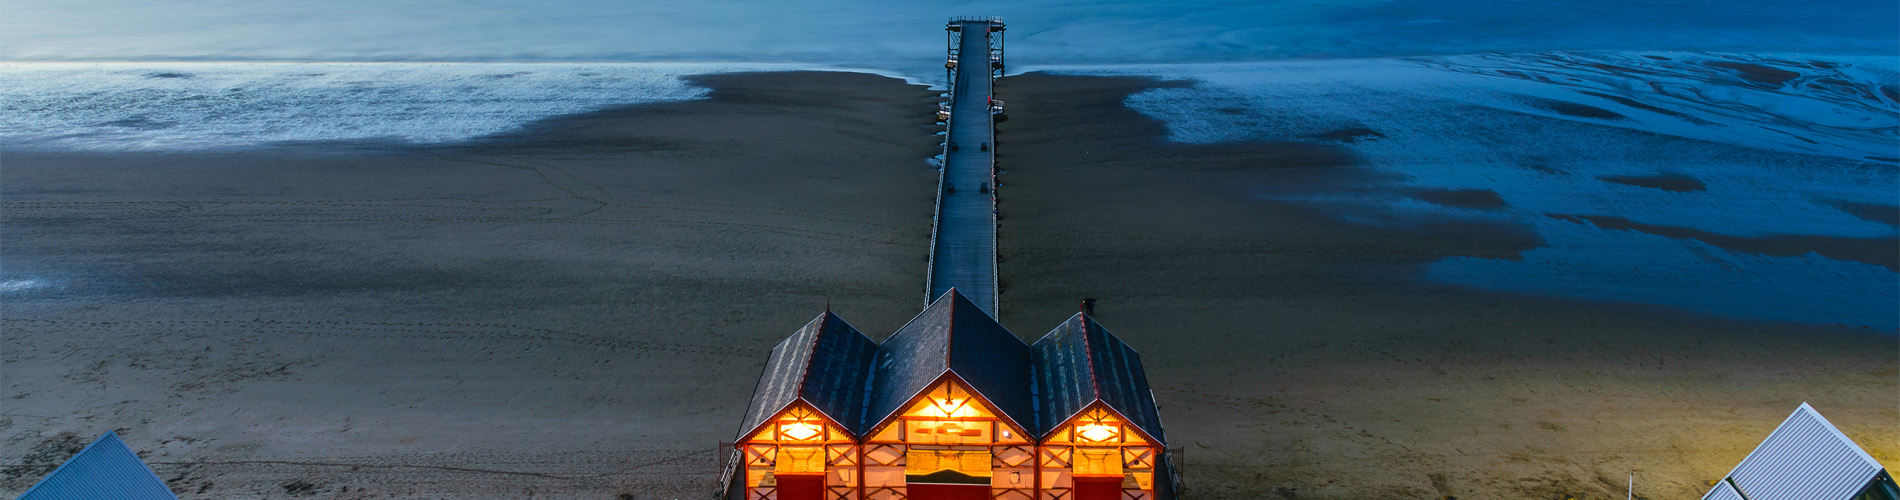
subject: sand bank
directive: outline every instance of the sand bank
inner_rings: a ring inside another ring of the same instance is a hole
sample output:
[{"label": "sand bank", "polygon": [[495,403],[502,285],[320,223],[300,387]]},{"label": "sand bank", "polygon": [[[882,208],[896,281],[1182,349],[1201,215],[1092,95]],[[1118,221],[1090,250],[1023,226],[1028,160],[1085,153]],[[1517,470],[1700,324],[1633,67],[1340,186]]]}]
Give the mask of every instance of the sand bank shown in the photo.
[{"label": "sand bank", "polygon": [[1270,201],[1259,192],[1303,194],[1272,199],[1324,199],[1327,193],[1416,195],[1411,187],[1358,165],[1349,152],[1328,142],[1181,144],[1167,142],[1164,126],[1121,105],[1131,92],[1175,84],[1134,78],[1062,77],[1034,73],[1000,80],[997,92],[1009,99],[1011,120],[999,126],[1003,321],[1020,334],[1036,334],[1072,312],[1080,297],[1097,298],[1097,319],[1141,351],[1173,444],[1185,448],[1190,486],[1196,498],[1459,499],[1622,498],[1628,472],[1635,471],[1639,498],[1697,498],[1802,401],[1810,402],[1890,468],[1900,462],[1900,366],[1893,336],[1854,328],[1737,322],[1660,307],[1587,303],[1482,292],[1420,280],[1425,264],[1449,256],[1508,258],[1541,244],[1535,232],[1509,225],[1451,221],[1383,224],[1346,223],[1322,206]]},{"label": "sand bank", "polygon": [[[542,121],[517,132],[442,148],[373,143],[311,143],[246,151],[182,154],[5,154],[5,279],[24,283],[4,296],[4,403],[0,403],[0,463],[57,462],[61,446],[116,428],[184,498],[278,498],[295,493],[334,498],[699,498],[711,482],[715,444],[731,438],[770,347],[830,304],[869,333],[887,334],[921,307],[935,172],[924,162],[935,150],[932,92],[892,79],[844,72],[705,76],[695,81],[714,90],[706,100],[639,106]],[[0,475],[0,496],[17,495],[46,469],[14,467]]]},{"label": "sand bank", "polygon": [[[707,77],[711,98],[559,118],[514,133],[450,147],[317,143],[241,152],[149,155],[5,154],[5,325],[0,460],[50,464],[93,435],[116,427],[184,497],[477,498],[699,498],[711,482],[715,443],[730,438],[769,347],[821,309],[826,298],[852,324],[880,339],[919,309],[935,174],[922,161],[935,152],[931,91],[865,75],[801,73]],[[1612,498],[1633,469],[1642,498],[1694,498],[1801,401],[1811,402],[1890,467],[1900,455],[1893,337],[1842,328],[1726,321],[1659,307],[1585,303],[1480,292],[1417,280],[1424,264],[1449,256],[1509,258],[1542,242],[1525,228],[1463,221],[1377,226],[1344,222],[1321,207],[1257,199],[1254,188],[1300,193],[1371,192],[1481,209],[1502,202],[1487,190],[1424,192],[1362,167],[1337,141],[1378,137],[1347,129],[1299,143],[1168,144],[1162,126],[1122,106],[1125,95],[1163,82],[1029,74],[999,81],[1012,118],[1001,126],[1003,322],[1029,339],[1069,316],[1081,297],[1098,298],[1097,318],[1142,352],[1173,443],[1186,450],[1188,481],[1196,498]],[[0,494],[17,494],[45,469],[11,466],[0,473]]]}]

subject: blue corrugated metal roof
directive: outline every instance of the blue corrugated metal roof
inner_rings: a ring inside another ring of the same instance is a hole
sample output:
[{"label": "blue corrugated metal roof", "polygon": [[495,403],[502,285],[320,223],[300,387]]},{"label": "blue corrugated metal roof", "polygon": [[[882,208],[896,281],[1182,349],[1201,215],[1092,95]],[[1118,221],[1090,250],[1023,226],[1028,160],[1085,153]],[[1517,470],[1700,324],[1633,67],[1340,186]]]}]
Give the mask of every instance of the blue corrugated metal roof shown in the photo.
[{"label": "blue corrugated metal roof", "polygon": [[962,294],[952,288],[878,347],[867,411],[862,431],[866,432],[901,410],[903,405],[924,391],[946,373],[954,374],[1004,416],[1029,432],[1036,433],[1029,387],[1030,348]]},{"label": "blue corrugated metal roof", "polygon": [[115,432],[107,432],[25,492],[18,500],[176,500],[178,499],[141,459],[127,447]]},{"label": "blue corrugated metal roof", "polygon": [[1123,416],[1133,425],[1158,442],[1166,443],[1157,410],[1138,353],[1087,315],[1078,313],[1037,341],[1032,347],[1040,401],[1039,432],[1046,432],[1065,422],[1094,403],[1099,401]]},{"label": "blue corrugated metal roof", "polygon": [[855,433],[862,416],[863,389],[877,344],[830,311],[826,311],[803,327],[773,349],[737,438],[742,441],[760,425],[796,401],[802,399],[843,427]]},{"label": "blue corrugated metal roof", "polygon": [[1704,496],[1702,500],[1746,500],[1738,493],[1725,481],[1716,483],[1718,484]]},{"label": "blue corrugated metal roof", "polygon": [[1847,500],[1861,491],[1885,469],[1805,402],[1726,476],[1746,500]]}]

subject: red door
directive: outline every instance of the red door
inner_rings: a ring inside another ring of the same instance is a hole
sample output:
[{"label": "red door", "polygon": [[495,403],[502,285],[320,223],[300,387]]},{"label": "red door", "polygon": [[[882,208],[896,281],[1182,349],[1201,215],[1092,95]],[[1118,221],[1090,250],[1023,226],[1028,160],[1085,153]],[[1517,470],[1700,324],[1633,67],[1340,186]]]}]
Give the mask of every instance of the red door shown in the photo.
[{"label": "red door", "polygon": [[825,475],[821,474],[812,474],[790,475],[778,474],[776,477],[777,483],[776,491],[778,500],[826,500]]},{"label": "red door", "polygon": [[990,500],[991,496],[990,486],[986,484],[928,484],[912,483],[907,485],[907,495],[910,500]]},{"label": "red door", "polygon": [[1123,477],[1074,477],[1074,488],[1075,500],[1121,500]]}]

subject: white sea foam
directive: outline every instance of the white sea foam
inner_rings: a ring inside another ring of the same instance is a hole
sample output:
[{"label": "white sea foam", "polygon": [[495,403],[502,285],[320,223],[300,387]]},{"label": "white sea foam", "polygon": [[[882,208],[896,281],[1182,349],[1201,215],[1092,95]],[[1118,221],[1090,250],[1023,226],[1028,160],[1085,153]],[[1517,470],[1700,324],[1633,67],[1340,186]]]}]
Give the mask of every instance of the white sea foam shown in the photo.
[{"label": "white sea foam", "polygon": [[218,149],[291,141],[381,139],[417,143],[437,143],[463,140],[508,130],[539,119],[621,105],[699,98],[707,91],[681,81],[682,75],[777,67],[760,65],[618,64],[281,64],[147,63],[91,64],[11,64],[0,68],[0,138],[8,148],[111,151]]},{"label": "white sea foam", "polygon": [[43,287],[45,284],[42,280],[32,279],[9,279],[5,280],[0,280],[0,293],[6,293],[21,292],[33,290]]}]

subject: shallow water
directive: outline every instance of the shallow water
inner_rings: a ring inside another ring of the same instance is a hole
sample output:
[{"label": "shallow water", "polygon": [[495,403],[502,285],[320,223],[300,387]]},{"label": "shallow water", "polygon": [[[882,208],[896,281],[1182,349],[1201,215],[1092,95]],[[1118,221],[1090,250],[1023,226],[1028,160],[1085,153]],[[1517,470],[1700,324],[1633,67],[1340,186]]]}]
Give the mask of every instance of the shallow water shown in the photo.
[{"label": "shallow water", "polygon": [[686,60],[818,63],[895,68],[917,74],[927,73],[944,49],[943,21],[957,15],[998,15],[1010,23],[1010,56],[1018,61],[1044,63],[1149,63],[1574,50],[1814,51],[1825,53],[1893,54],[1900,6],[1884,0],[1733,0],[1716,3],[1696,0],[1373,0],[1143,1],[980,0],[959,3],[819,0],[805,2],[564,0],[543,2],[386,0],[343,0],[320,2],[233,2],[222,0],[13,0],[0,20],[0,60],[626,61]]},{"label": "shallow water", "polygon": [[[199,63],[11,64],[0,68],[0,149],[69,151],[165,151],[240,148],[299,141],[378,140],[418,144],[451,143],[499,133],[545,118],[631,104],[699,98],[704,92],[678,80],[690,73],[849,66],[940,84],[945,16],[982,13],[1005,17],[1012,73],[1048,64],[1113,64],[1064,72],[1157,75],[1199,83],[1135,95],[1127,104],[1166,123],[1174,140],[1197,143],[1263,140],[1329,141],[1351,150],[1371,168],[1405,180],[1383,191],[1302,193],[1259,187],[1257,197],[1317,205],[1343,219],[1369,225],[1403,225],[1455,218],[1535,230],[1546,244],[1512,259],[1453,258],[1434,263],[1423,277],[1437,282],[1586,299],[1666,304],[1709,313],[1764,319],[1896,327],[1900,277],[1885,246],[1895,240],[1900,131],[1899,3],[1867,0],[1701,2],[1598,0],[1497,1],[1401,0],[1226,2],[1130,2],[982,1],[946,6],[903,2],[465,2],[454,5],[413,1],[244,4],[219,1],[21,0],[0,17],[0,59],[43,61],[331,61],[314,64]],[[544,64],[338,64],[333,61],[538,61]],[[654,64],[650,61],[745,61],[733,64]]]},{"label": "shallow water", "polygon": [[1258,140],[1331,142],[1351,150],[1370,168],[1405,179],[1390,189],[1316,193],[1257,186],[1258,198],[1318,205],[1346,220],[1372,225],[1414,225],[1451,219],[1526,227],[1543,237],[1544,245],[1511,259],[1449,258],[1432,264],[1424,277],[1431,281],[1591,300],[1645,302],[1755,319],[1863,325],[1890,331],[1900,323],[1893,305],[1900,297],[1900,275],[1896,275],[1896,228],[1886,212],[1900,211],[1900,169],[1895,162],[1900,124],[1900,69],[1891,57],[1592,52],[1119,68],[1045,68],[1063,73],[1152,75],[1196,81],[1194,86],[1151,90],[1131,97],[1127,104],[1166,123],[1173,140],[1194,143]]}]

